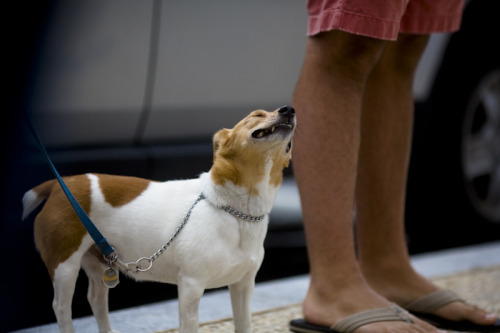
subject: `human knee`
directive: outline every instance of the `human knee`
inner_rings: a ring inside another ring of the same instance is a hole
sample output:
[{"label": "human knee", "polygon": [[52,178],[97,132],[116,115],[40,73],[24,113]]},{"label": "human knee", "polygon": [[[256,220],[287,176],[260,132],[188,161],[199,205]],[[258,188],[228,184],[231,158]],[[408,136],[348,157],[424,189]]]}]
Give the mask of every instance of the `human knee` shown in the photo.
[{"label": "human knee", "polygon": [[319,35],[310,38],[310,42],[316,49],[327,70],[330,68],[335,69],[336,73],[341,75],[343,72],[353,79],[365,79],[379,59],[386,42],[382,40],[356,35],[336,30],[320,33]]},{"label": "human knee", "polygon": [[411,81],[429,39],[429,35],[400,34],[397,41],[389,43],[382,54],[380,61],[386,69],[386,71],[392,71],[394,76],[396,75],[402,78],[407,78]]}]

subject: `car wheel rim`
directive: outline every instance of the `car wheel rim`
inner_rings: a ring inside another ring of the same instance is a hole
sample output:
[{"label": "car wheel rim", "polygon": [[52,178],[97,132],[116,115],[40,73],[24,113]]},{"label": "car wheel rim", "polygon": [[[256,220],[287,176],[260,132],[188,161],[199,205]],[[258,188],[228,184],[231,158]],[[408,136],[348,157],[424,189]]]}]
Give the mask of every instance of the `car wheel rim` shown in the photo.
[{"label": "car wheel rim", "polygon": [[500,223],[500,70],[494,70],[483,77],[472,94],[465,112],[462,136],[462,165],[466,191],[470,201],[476,210],[487,220]]}]

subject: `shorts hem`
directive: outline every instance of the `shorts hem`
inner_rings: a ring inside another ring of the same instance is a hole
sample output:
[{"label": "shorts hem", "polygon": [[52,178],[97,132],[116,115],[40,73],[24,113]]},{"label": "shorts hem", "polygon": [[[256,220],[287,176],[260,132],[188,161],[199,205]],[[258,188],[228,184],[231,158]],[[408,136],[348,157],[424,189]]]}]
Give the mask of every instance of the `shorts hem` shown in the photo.
[{"label": "shorts hem", "polygon": [[323,32],[334,30],[339,30],[357,35],[386,40],[393,41],[397,40],[399,33],[414,34],[448,33],[458,31],[460,28],[462,17],[460,6],[460,10],[442,15],[430,15],[406,14],[399,21],[368,16],[342,9],[334,9],[322,11],[318,14],[309,16],[307,35],[313,36]]},{"label": "shorts hem", "polygon": [[462,16],[460,15],[453,16],[451,15],[447,16],[436,17],[432,20],[407,20],[402,22],[399,30],[401,33],[416,34],[446,33],[457,32],[460,28]]},{"label": "shorts hem", "polygon": [[396,40],[399,29],[399,22],[389,21],[361,15],[349,12],[336,10],[338,11],[329,11],[323,12],[318,15],[312,16],[309,19],[307,36],[313,36],[323,32],[334,30],[338,30],[364,36],[369,37],[387,40]]}]

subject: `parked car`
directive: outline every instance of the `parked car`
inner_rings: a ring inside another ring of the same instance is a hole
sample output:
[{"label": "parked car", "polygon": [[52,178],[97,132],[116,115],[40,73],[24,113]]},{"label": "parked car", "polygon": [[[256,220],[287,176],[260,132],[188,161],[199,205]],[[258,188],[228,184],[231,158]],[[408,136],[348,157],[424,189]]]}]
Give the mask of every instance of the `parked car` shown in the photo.
[{"label": "parked car", "polygon": [[[55,1],[27,12],[22,9],[19,21],[37,29],[30,33],[18,32],[25,39],[17,44],[31,52],[18,63],[27,64],[25,76],[15,73],[11,78],[28,77],[22,84],[22,93],[11,95],[12,105],[28,110],[61,175],[95,172],[140,176],[160,180],[193,177],[210,168],[212,153],[211,136],[219,128],[232,126],[253,109],[262,108],[271,110],[290,103],[305,51],[306,12],[303,0],[253,1],[180,1],[87,0],[83,1]],[[415,131],[409,176],[406,221],[411,253],[500,239],[500,62],[498,4],[496,0],[468,1],[461,30],[454,34],[433,35],[415,77]],[[7,330],[53,321],[50,282],[33,247],[32,220],[21,224],[20,199],[25,190],[52,176],[45,162],[33,144],[28,132],[12,130],[23,126],[20,121],[6,129],[10,146],[4,190],[4,214],[1,247],[9,258],[9,273],[1,283],[10,307],[5,311],[11,320]],[[299,198],[291,167],[273,209],[266,245],[266,256],[259,279],[264,280],[308,271]],[[111,297],[111,309],[175,297],[175,288],[148,284],[129,285],[123,280],[120,293]],[[79,280],[75,303],[86,305],[84,287]],[[20,292],[40,295],[27,303],[17,296]],[[74,306],[74,315],[81,316],[90,311],[85,307]]]},{"label": "parked car", "polygon": [[417,99],[415,133],[408,189],[407,210],[407,227],[409,238],[414,250],[438,249],[439,245],[447,247],[500,238],[500,67],[500,49],[496,46],[500,33],[500,23],[497,17],[498,3],[494,1],[469,1],[465,9],[461,30],[454,34],[436,38],[445,38],[440,56],[436,57],[437,65],[428,86],[429,92],[425,98]]}]

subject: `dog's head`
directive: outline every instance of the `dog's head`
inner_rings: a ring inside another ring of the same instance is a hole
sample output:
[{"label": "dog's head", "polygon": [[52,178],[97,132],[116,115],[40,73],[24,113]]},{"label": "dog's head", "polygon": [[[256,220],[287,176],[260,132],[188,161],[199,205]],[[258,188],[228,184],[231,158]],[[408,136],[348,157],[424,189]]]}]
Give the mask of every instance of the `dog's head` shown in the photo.
[{"label": "dog's head", "polygon": [[214,163],[211,173],[215,183],[222,185],[228,180],[237,185],[247,187],[252,194],[256,194],[253,186],[268,177],[270,184],[276,187],[281,184],[283,168],[287,167],[291,158],[292,139],[296,125],[295,111],[292,107],[284,106],[272,112],[261,110],[254,111],[242,120],[231,129],[223,129],[217,132],[214,137]]}]

